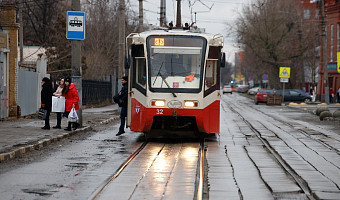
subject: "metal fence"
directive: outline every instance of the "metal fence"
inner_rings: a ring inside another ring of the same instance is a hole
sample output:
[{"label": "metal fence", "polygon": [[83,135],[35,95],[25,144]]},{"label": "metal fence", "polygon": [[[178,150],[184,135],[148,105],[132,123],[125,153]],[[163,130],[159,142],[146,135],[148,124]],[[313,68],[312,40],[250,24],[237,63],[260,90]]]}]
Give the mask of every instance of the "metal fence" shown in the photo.
[{"label": "metal fence", "polygon": [[87,80],[82,80],[82,105],[89,105],[98,104],[102,103],[106,101],[112,101],[112,83],[110,82],[99,81]]},{"label": "metal fence", "polygon": [[21,116],[24,116],[36,113],[40,106],[40,95],[41,87],[38,86],[41,85],[41,78],[39,79],[39,74],[33,71],[27,71],[27,70],[23,68],[19,68],[18,71],[18,85],[17,104],[20,106],[21,110]]}]

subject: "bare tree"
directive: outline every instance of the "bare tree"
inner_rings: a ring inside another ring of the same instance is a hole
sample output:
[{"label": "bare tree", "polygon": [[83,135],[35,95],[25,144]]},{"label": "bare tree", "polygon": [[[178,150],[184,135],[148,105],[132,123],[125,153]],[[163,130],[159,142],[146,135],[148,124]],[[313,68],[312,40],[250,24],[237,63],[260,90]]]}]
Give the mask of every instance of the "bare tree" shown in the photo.
[{"label": "bare tree", "polygon": [[253,65],[245,65],[245,67],[252,68],[256,68],[258,73],[265,71],[269,74],[272,87],[280,88],[279,79],[279,67],[291,67],[291,75],[289,87],[299,87],[303,81],[304,75],[303,63],[304,55],[312,46],[310,40],[314,33],[310,34],[312,30],[306,28],[303,19],[302,12],[295,0],[257,0],[255,3],[245,9],[243,13],[238,19],[236,25],[237,40],[245,46],[246,56],[247,63],[256,63]]},{"label": "bare tree", "polygon": [[54,29],[54,25],[57,19],[58,13],[57,7],[60,1],[61,0],[34,0],[36,1],[28,0],[24,0],[22,1],[18,1],[19,4],[23,3],[23,13],[24,35],[24,44],[30,46],[41,46],[45,47],[49,46],[51,40],[50,36],[54,34],[57,30]]},{"label": "bare tree", "polygon": [[[85,8],[87,15],[87,28],[86,39],[83,46],[83,53],[86,58],[86,63],[87,69],[85,74],[84,72],[84,78],[89,79],[100,79],[104,78],[108,75],[114,74],[115,69],[118,65],[117,58],[118,60],[118,16],[119,0],[111,1],[94,0],[90,1],[88,0]],[[126,35],[137,30],[138,26],[138,18],[135,12],[128,8],[126,14]]]}]

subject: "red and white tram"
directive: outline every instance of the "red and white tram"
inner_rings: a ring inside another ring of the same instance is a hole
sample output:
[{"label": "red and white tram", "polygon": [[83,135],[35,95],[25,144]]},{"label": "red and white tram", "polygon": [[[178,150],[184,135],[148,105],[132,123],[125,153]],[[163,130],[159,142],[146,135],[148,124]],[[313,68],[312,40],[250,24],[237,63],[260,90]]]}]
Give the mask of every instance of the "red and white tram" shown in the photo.
[{"label": "red and white tram", "polygon": [[131,39],[129,51],[129,91],[128,114],[127,125],[132,131],[148,133],[152,129],[162,129],[175,130],[188,127],[195,127],[197,131],[207,133],[219,133],[220,121],[220,68],[225,65],[224,53],[222,53],[223,43],[223,36],[219,34],[215,35],[194,32],[189,30],[155,30],[134,34],[128,35],[127,40]]}]

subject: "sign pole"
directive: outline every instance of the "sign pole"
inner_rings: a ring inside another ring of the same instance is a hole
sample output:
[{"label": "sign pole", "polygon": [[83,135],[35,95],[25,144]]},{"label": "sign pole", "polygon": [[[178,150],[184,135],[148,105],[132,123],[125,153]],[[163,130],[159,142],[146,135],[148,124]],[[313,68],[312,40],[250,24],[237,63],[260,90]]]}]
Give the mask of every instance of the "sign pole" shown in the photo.
[{"label": "sign pole", "polygon": [[282,101],[282,105],[284,103],[284,99],[285,87],[285,82],[283,82],[283,90],[282,94],[283,98]]},{"label": "sign pole", "polygon": [[284,102],[284,98],[285,86],[285,82],[289,82],[290,74],[290,67],[280,67],[279,76],[280,78],[280,82],[284,83],[283,84],[283,90],[282,95],[283,99],[282,102]]},{"label": "sign pole", "polygon": [[[72,73],[72,81],[75,85],[77,89],[79,97],[79,108],[78,112],[80,128],[81,127],[83,126],[82,113],[82,84],[81,65],[81,40],[75,40],[75,39],[71,41],[72,49],[72,61],[71,65]],[[72,0],[72,2],[71,7],[73,11],[81,11],[80,0]]]},{"label": "sign pole", "polygon": [[329,94],[328,73],[327,60],[327,41],[325,15],[325,0],[322,0],[321,3],[321,21],[322,37],[323,63],[324,83],[325,95],[325,103],[328,105],[330,103]]}]

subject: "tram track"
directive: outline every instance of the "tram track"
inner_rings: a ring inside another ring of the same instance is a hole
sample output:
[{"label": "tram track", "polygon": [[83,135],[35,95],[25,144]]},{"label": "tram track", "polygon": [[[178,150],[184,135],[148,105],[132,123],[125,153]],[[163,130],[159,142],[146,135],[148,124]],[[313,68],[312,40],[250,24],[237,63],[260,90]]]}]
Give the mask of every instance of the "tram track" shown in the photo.
[{"label": "tram track", "polygon": [[97,199],[97,198],[107,185],[113,180],[117,177],[119,176],[119,175],[130,162],[142,151],[147,144],[148,142],[146,141],[133,153],[129,156],[127,160],[125,160],[112,176],[107,179],[102,186],[99,187],[99,188],[90,199],[93,200]]},{"label": "tram track", "polygon": [[[205,161],[205,149],[204,140],[200,140],[199,145],[197,145],[197,167],[194,172],[195,178],[194,184],[193,197],[198,200],[207,199],[204,193],[206,188],[206,184],[204,180],[206,178],[205,169],[206,162]],[[168,179],[164,185],[163,193],[160,195],[160,199],[163,199],[166,195],[167,187],[171,185],[170,182],[173,178],[172,176],[176,166],[179,165],[179,160],[183,152],[188,150],[183,143],[164,143],[162,148],[158,152],[152,161],[145,161],[148,162],[155,163],[156,166],[157,160],[163,154],[167,154],[166,152],[170,149],[174,149],[179,148],[177,155],[169,159],[174,163],[170,169]],[[102,193],[108,192],[106,189],[111,182],[116,179],[137,156],[139,154],[143,151],[148,144],[153,145],[151,141],[145,141],[141,146],[124,161],[112,176],[109,177],[93,194],[89,199],[94,200],[101,199]],[[133,191],[129,191],[129,195],[128,199],[134,199],[140,184],[143,184],[145,177],[147,177],[149,172],[153,173],[155,172],[151,172],[154,164],[151,164],[142,175],[138,175],[139,177],[134,187]],[[158,145],[162,145],[159,142]]]},{"label": "tram track", "polygon": [[[310,132],[315,132],[314,136],[316,134],[323,135],[321,136],[328,138],[326,137],[330,137],[329,136],[319,131],[314,130],[307,127],[305,127],[306,130],[302,129],[294,129],[296,130],[303,134],[304,136],[316,141],[321,144],[328,148],[329,149],[337,153],[338,154],[340,154],[340,150],[324,142],[319,140],[312,137],[311,134],[308,134],[307,131]],[[290,123],[280,119],[275,118],[269,115],[266,116],[270,117],[275,120],[291,128],[295,128],[293,127],[295,126]],[[252,106],[248,106],[255,110],[262,113],[262,114],[266,114],[263,111]],[[339,141],[338,139],[334,138],[332,139]],[[298,124],[298,125],[303,126],[302,124]]]},{"label": "tram track", "polygon": [[261,142],[264,146],[280,165],[282,168],[284,170],[294,179],[297,184],[301,189],[308,199],[312,200],[316,200],[315,199],[312,194],[311,190],[308,185],[306,181],[295,172],[289,165],[281,156],[269,143],[266,139],[261,136],[260,131],[256,129],[253,125],[238,112],[235,108],[239,106],[232,103],[232,105],[229,104],[225,104],[231,111],[238,115],[247,126],[254,132],[256,136]]}]

